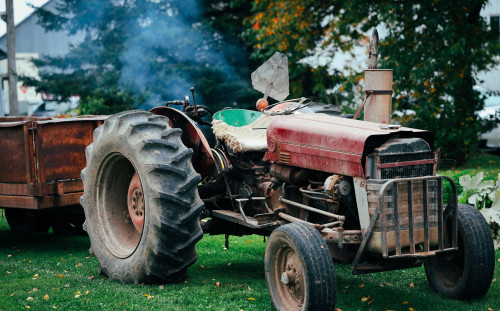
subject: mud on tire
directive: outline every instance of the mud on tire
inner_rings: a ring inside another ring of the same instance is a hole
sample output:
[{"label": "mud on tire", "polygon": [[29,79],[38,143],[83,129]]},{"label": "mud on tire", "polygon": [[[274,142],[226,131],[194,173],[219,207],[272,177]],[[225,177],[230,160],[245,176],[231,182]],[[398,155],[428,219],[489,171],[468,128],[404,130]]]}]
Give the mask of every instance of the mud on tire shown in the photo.
[{"label": "mud on tire", "polygon": [[[106,274],[111,279],[127,283],[152,283],[181,281],[187,277],[187,268],[196,261],[195,243],[203,237],[198,217],[204,206],[198,194],[197,186],[201,178],[194,170],[191,163],[192,150],[185,147],[181,140],[181,130],[168,127],[168,118],[143,111],[126,111],[110,117],[94,131],[93,143],[86,148],[87,167],[81,171],[85,190],[80,202],[85,211],[86,221],[83,227],[89,235],[91,243],[90,253],[94,253],[99,262],[99,271]],[[144,225],[141,233],[136,230],[128,215],[127,198],[129,184],[136,171],[141,181],[144,199]]]}]

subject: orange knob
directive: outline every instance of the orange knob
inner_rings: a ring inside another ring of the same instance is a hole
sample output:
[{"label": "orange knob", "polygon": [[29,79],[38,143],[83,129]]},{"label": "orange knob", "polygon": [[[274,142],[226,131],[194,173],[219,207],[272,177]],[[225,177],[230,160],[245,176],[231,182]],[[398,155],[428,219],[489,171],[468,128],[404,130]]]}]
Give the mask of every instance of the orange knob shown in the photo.
[{"label": "orange knob", "polygon": [[256,103],[256,108],[259,112],[260,111],[264,109],[269,106],[269,104],[267,100],[263,98],[259,99]]}]

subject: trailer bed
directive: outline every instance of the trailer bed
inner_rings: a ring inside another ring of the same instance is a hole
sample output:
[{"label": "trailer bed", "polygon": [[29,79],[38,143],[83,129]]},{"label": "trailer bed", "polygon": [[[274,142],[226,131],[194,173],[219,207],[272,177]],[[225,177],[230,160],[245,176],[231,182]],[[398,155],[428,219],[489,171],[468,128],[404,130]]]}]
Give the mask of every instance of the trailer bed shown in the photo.
[{"label": "trailer bed", "polygon": [[92,141],[93,130],[102,124],[107,116],[84,116],[64,119],[27,117],[6,117],[0,118],[0,208],[10,208],[41,209],[62,206],[77,205],[83,192],[83,186],[80,176],[80,172],[85,166],[85,149]]}]

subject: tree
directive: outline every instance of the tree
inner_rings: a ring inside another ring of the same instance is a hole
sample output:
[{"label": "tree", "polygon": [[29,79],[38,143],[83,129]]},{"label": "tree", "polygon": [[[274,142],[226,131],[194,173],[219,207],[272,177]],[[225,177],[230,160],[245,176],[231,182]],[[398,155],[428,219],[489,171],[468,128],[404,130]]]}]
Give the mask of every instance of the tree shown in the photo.
[{"label": "tree", "polygon": [[[381,63],[378,68],[394,68],[394,110],[409,107],[416,110],[416,116],[405,120],[406,125],[434,131],[436,144],[442,150],[442,157],[455,159],[460,164],[477,149],[478,137],[481,127],[476,112],[483,107],[482,100],[472,87],[478,83],[476,74],[480,71],[486,70],[494,64],[493,57],[500,54],[498,36],[488,30],[488,26],[479,13],[488,1],[483,0],[465,1],[364,1],[360,0],[346,1],[333,0],[327,3],[310,0],[277,1],[271,0],[255,0],[253,4],[253,15],[248,19],[249,27],[248,37],[253,39],[254,46],[257,50],[253,57],[265,57],[275,49],[286,52],[289,56],[292,75],[300,79],[295,82],[305,86],[300,78],[307,74],[302,60],[318,48],[331,57],[339,51],[353,51],[353,47],[367,42],[367,34],[374,27],[385,28],[387,35],[380,44]],[[361,72],[355,72],[343,81],[324,77],[305,87],[309,91],[328,87],[331,83],[347,82],[344,87],[337,87],[338,94],[348,90],[362,78]],[[325,70],[320,67],[316,70]]]},{"label": "tree", "polygon": [[40,71],[40,80],[24,78],[25,83],[36,87],[37,91],[50,93],[61,101],[77,93],[81,99],[80,109],[82,114],[111,114],[125,109],[138,108],[146,109],[163,104],[166,100],[181,99],[188,94],[190,85],[196,86],[197,102],[207,104],[214,109],[241,104],[253,106],[255,94],[251,92],[249,64],[249,52],[241,36],[236,36],[238,24],[241,30],[241,13],[250,11],[248,5],[241,3],[237,6],[232,6],[222,1],[204,1],[202,6],[197,0],[154,0],[145,1],[125,0],[121,1],[109,0],[60,0],[54,13],[39,7],[36,12],[40,18],[40,22],[47,31],[65,30],[72,34],[85,33],[84,41],[72,47],[68,55],[61,57],[44,57],[34,61]]}]

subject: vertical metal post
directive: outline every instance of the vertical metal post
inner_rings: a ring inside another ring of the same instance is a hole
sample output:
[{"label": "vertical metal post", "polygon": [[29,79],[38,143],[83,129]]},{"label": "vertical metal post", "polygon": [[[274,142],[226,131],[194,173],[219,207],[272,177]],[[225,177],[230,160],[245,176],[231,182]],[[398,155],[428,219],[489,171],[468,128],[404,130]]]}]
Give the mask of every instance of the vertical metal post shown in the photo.
[{"label": "vertical metal post", "polygon": [[9,106],[10,110],[9,115],[11,116],[15,116],[19,115],[18,101],[17,92],[17,82],[16,59],[16,49],[15,45],[16,43],[15,32],[14,17],[13,4],[13,0],[6,0],[7,18],[7,52],[8,66],[9,88]]},{"label": "vertical metal post", "polygon": [[380,196],[379,199],[380,219],[380,229],[382,245],[382,254],[385,259],[388,255],[388,249],[387,242],[385,225],[386,213],[384,198],[384,196]]},{"label": "vertical metal post", "polygon": [[413,181],[408,181],[408,205],[409,225],[409,232],[410,252],[415,255],[415,244],[414,240],[413,221],[413,209],[412,204],[413,200],[412,193],[412,189]]},{"label": "vertical metal post", "polygon": [[399,182],[395,182],[393,185],[393,204],[394,214],[393,212],[394,220],[394,226],[396,241],[396,246],[395,244],[396,250],[396,255],[400,255],[401,253],[400,231],[399,217],[398,208],[398,200]]},{"label": "vertical metal post", "polygon": [[424,227],[424,252],[428,252],[430,251],[429,230],[429,224],[428,209],[427,180],[423,180],[422,183],[422,187],[423,187],[422,191],[423,195],[423,207]]},{"label": "vertical metal post", "polygon": [[438,249],[442,250],[444,247],[444,243],[443,222],[443,208],[442,203],[443,205],[442,198],[442,179],[438,179],[437,184],[438,191],[437,200],[438,223]]}]

